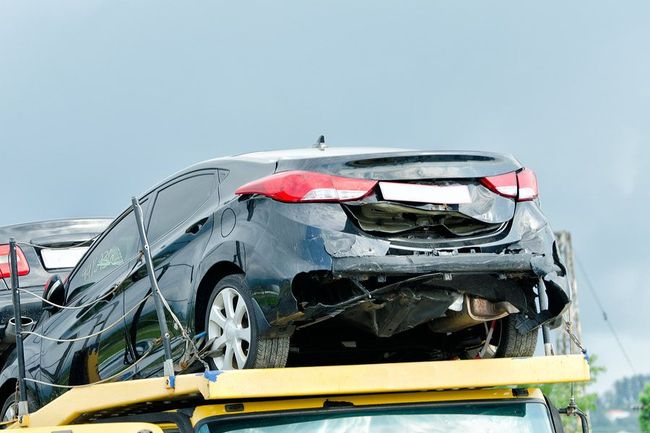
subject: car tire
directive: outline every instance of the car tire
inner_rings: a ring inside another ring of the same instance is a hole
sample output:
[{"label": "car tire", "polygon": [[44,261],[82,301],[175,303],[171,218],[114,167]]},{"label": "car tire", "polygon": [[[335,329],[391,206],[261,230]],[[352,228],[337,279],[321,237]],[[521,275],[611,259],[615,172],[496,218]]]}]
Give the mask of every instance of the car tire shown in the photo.
[{"label": "car tire", "polygon": [[16,393],[11,393],[5,400],[1,410],[2,422],[10,421],[16,418],[17,412],[16,397]]},{"label": "car tire", "polygon": [[[2,408],[0,414],[2,416],[2,420],[0,422],[10,421],[17,418],[18,410],[16,401],[17,401],[17,392],[13,392],[8,395],[3,403]],[[35,411],[37,407],[29,391],[27,395],[28,406],[28,410],[31,412]],[[11,407],[12,412],[8,413]]]},{"label": "car tire", "polygon": [[228,275],[217,283],[208,301],[204,321],[208,342],[212,341],[205,357],[211,368],[221,370],[257,368],[280,368],[286,365],[289,349],[289,337],[261,337],[259,331],[254,300],[242,274]]},{"label": "car tire", "polygon": [[469,347],[464,349],[460,356],[464,359],[493,358],[528,357],[533,355],[536,347],[538,332],[537,328],[531,331],[523,334],[516,329],[517,313],[492,322],[487,322],[477,327],[482,334],[482,341],[480,345]]},{"label": "car tire", "polygon": [[538,337],[538,329],[536,328],[530,332],[522,333],[516,329],[516,316],[521,313],[507,316],[499,320],[500,324],[500,336],[496,352],[496,358],[517,357],[528,357],[534,355]]}]

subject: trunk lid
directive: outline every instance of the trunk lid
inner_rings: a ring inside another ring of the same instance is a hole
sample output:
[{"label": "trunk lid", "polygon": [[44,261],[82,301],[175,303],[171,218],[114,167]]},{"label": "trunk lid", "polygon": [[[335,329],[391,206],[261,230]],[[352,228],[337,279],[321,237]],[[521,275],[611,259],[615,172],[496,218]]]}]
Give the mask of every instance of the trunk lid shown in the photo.
[{"label": "trunk lid", "polygon": [[278,159],[276,171],[300,170],[313,171],[347,177],[362,178],[381,180],[409,180],[432,179],[436,180],[478,178],[492,176],[518,170],[523,166],[511,155],[483,152],[457,151],[424,152],[414,151],[394,152],[396,151],[337,155],[328,155],[329,149],[325,149],[318,157]]},{"label": "trunk lid", "polygon": [[512,156],[485,152],[397,152],[327,156],[327,148],[321,157],[298,160],[278,160],[278,171],[298,169],[348,177],[374,179],[379,181],[373,193],[362,200],[341,204],[359,229],[374,235],[409,244],[427,245],[458,240],[465,241],[495,236],[505,231],[508,223],[514,216],[515,201],[495,193],[481,183],[482,178],[515,171],[523,167]]}]

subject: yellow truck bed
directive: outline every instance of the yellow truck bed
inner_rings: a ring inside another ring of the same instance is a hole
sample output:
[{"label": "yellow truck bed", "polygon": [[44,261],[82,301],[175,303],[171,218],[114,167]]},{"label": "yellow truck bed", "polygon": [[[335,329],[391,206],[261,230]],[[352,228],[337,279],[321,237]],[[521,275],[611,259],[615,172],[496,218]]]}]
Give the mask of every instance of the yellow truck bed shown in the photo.
[{"label": "yellow truck bed", "polygon": [[174,401],[191,401],[199,404],[207,401],[222,402],[237,400],[330,396],[486,388],[568,382],[580,382],[589,380],[589,365],[582,355],[565,355],[542,357],[423,362],[340,366],[304,367],[276,369],[242,370],[181,375],[175,377],[175,386],[170,388],[166,378],[155,378],[93,385],[72,389],[31,415],[23,423],[31,427],[61,425],[75,421],[84,414],[159,402],[172,405]]}]

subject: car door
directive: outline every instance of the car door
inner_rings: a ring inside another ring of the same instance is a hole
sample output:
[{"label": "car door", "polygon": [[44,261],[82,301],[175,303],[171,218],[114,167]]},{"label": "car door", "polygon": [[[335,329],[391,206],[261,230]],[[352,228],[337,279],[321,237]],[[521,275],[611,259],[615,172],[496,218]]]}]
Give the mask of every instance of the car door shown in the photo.
[{"label": "car door", "polygon": [[[196,270],[212,231],[213,219],[211,203],[218,202],[215,170],[202,170],[184,175],[165,184],[156,193],[147,232],[153,258],[156,275],[161,292],[184,326],[188,327],[187,318]],[[160,339],[160,328],[155,309],[154,299],[150,297],[141,306],[126,316],[131,363],[137,362],[136,377],[148,377],[158,374],[162,369],[163,350]],[[144,283],[130,286],[125,292],[125,310],[131,309],[151,293],[150,283],[146,278]],[[184,354],[186,348],[179,329],[166,311],[167,321],[172,340],[172,348],[176,362]]]},{"label": "car door", "polygon": [[[63,385],[77,385],[110,379],[130,365],[125,361],[124,290],[138,283],[138,270],[144,265],[139,256],[139,240],[136,222],[133,212],[129,210],[119,217],[94,245],[71,274],[66,284],[66,295],[65,308],[44,319],[37,331],[48,338],[42,338],[40,370],[42,381]],[[45,389],[44,394],[61,393],[60,389]],[[146,212],[147,202],[145,198],[143,207]],[[43,395],[48,401],[52,396]]]}]

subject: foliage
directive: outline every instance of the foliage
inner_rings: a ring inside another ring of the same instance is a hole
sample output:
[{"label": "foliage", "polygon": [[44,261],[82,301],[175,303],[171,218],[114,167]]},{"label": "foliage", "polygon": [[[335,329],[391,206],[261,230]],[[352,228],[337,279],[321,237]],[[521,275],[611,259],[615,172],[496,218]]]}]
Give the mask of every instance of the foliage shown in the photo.
[{"label": "foliage", "polygon": [[[614,382],[610,390],[601,395],[597,402],[597,408],[591,415],[591,419],[594,432],[625,432],[636,433],[640,432],[640,419],[638,411],[640,407],[639,399],[646,385],[650,386],[650,375],[635,375],[622,378]],[[628,413],[628,416],[610,418],[606,415],[611,411],[621,411],[621,413]]]},{"label": "foliage", "polygon": [[639,419],[641,431],[643,433],[650,433],[650,382],[646,384],[646,385],[639,398],[640,408],[640,414]]},{"label": "foliage", "polygon": [[623,409],[628,409],[638,404],[639,396],[648,382],[650,384],[650,375],[635,375],[633,376],[625,377],[614,382],[612,389],[606,392],[602,397],[600,402],[605,408],[610,409],[614,408]]}]

